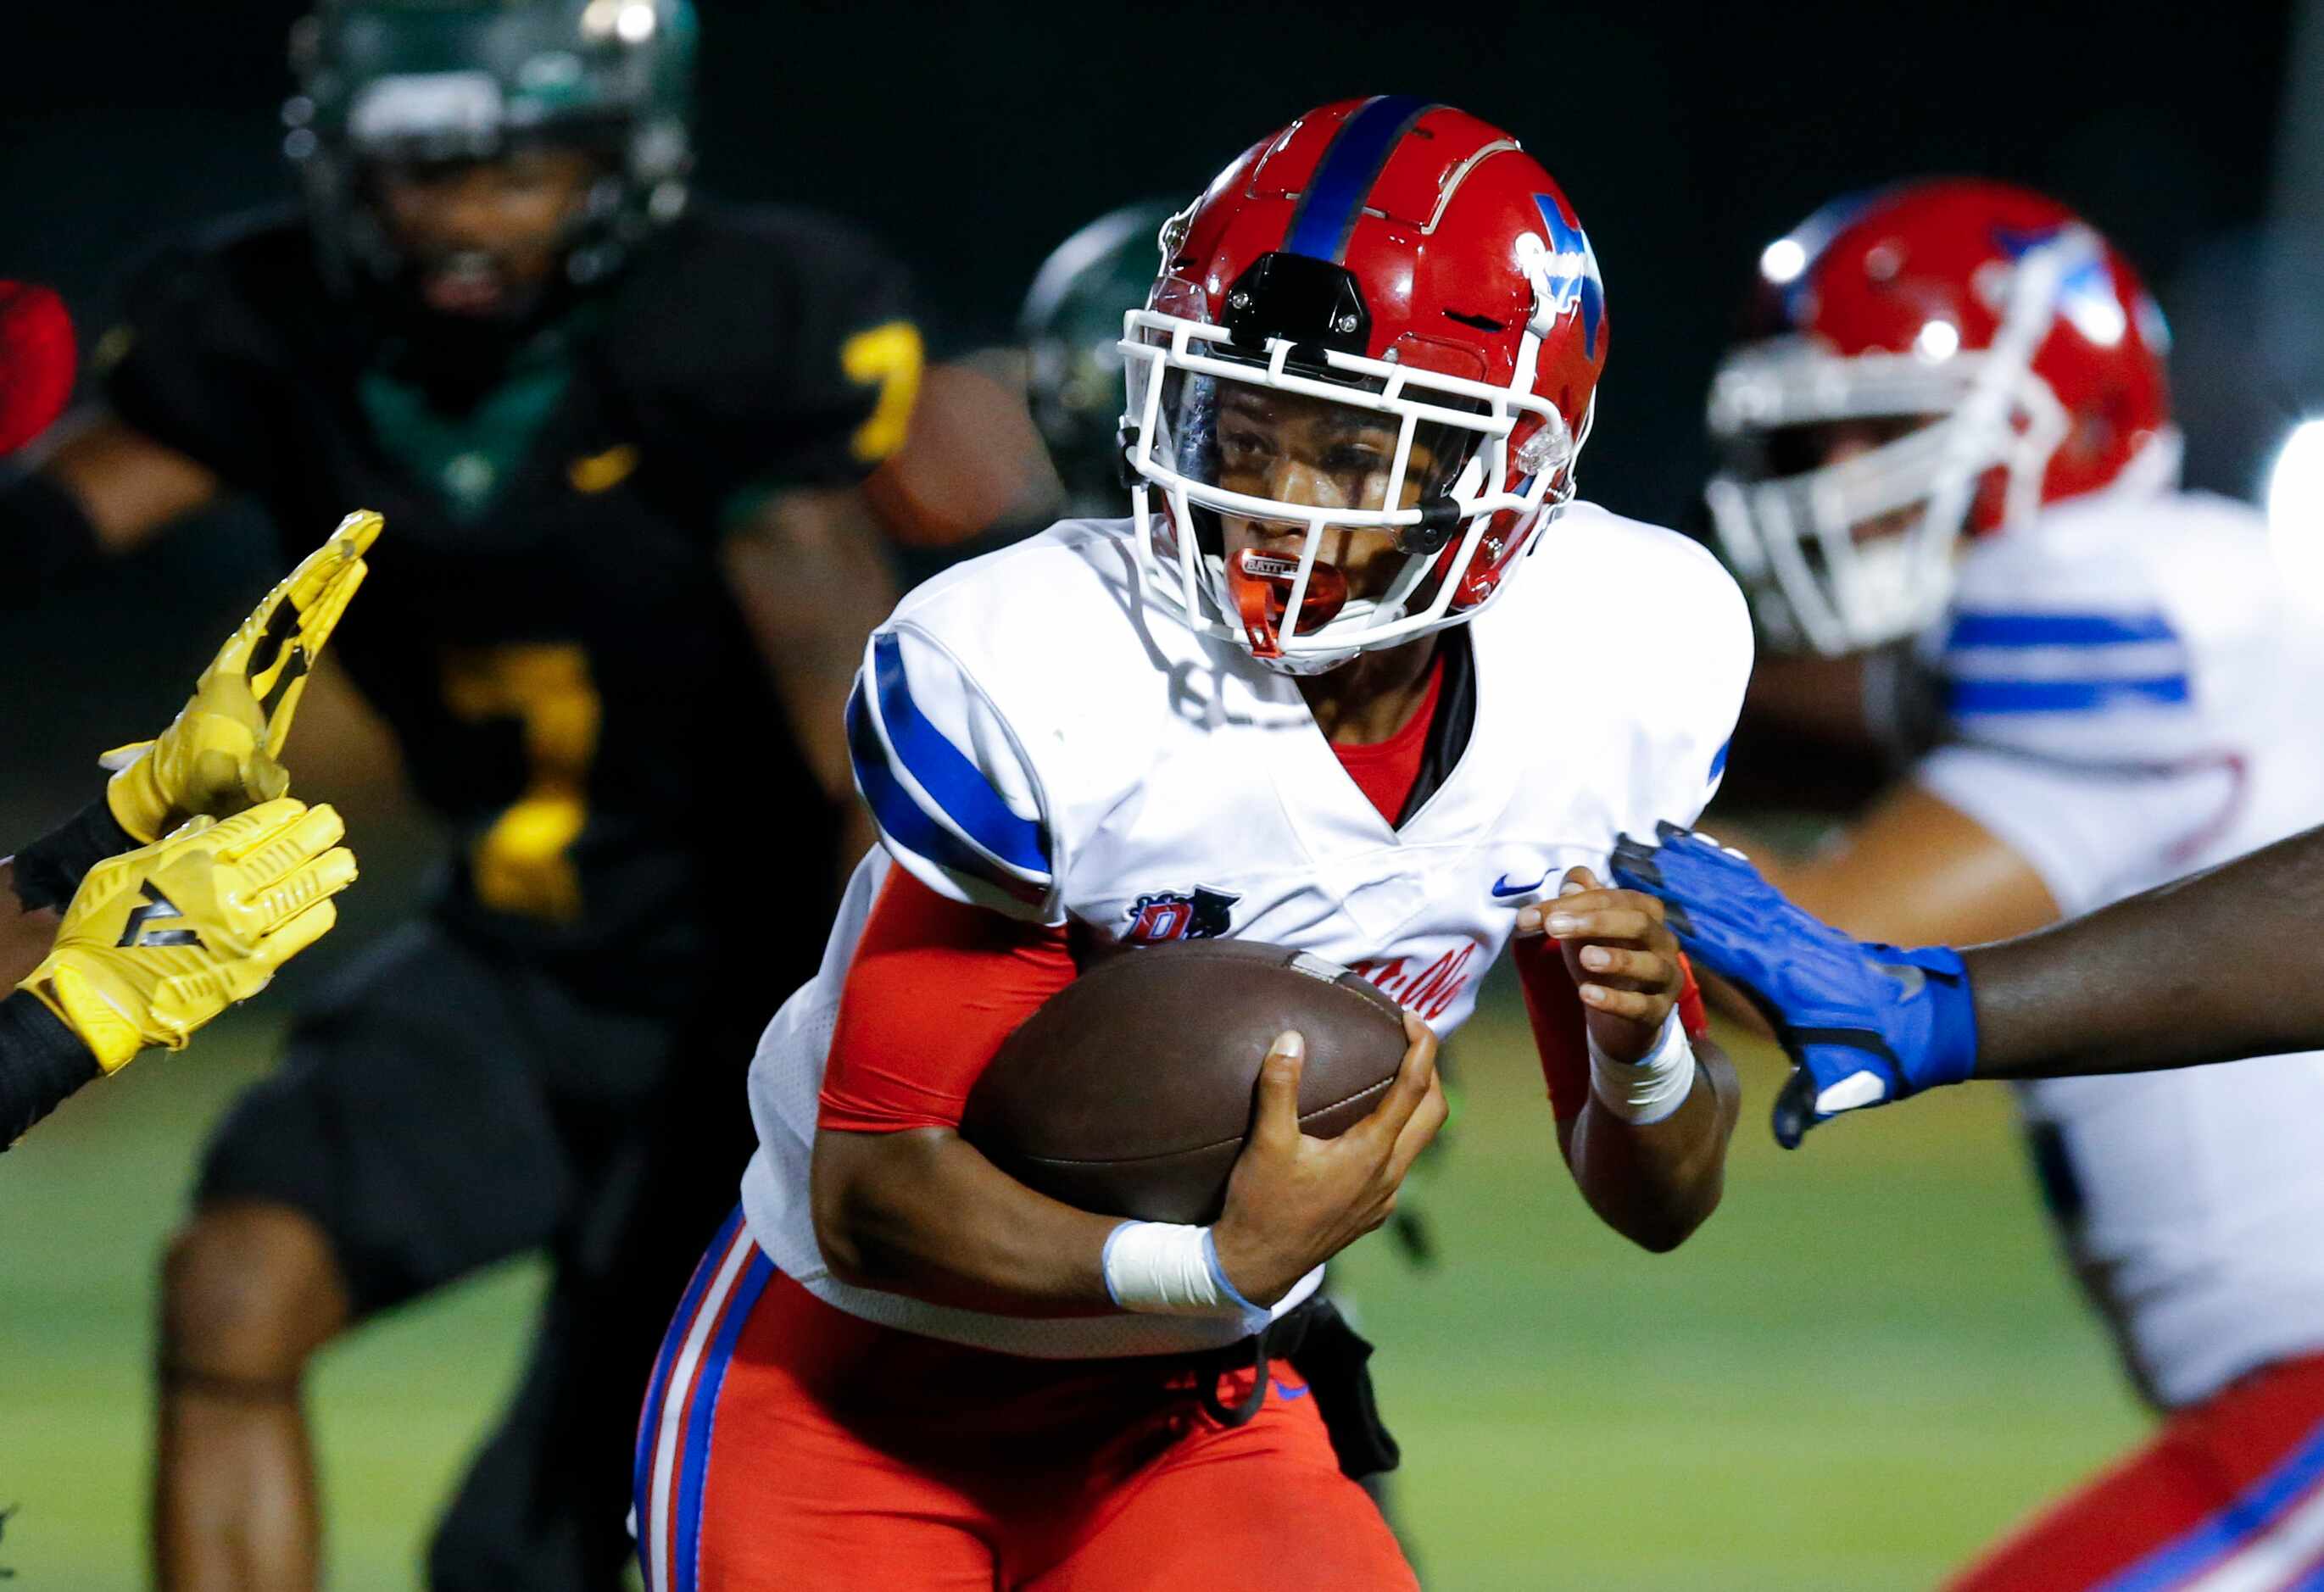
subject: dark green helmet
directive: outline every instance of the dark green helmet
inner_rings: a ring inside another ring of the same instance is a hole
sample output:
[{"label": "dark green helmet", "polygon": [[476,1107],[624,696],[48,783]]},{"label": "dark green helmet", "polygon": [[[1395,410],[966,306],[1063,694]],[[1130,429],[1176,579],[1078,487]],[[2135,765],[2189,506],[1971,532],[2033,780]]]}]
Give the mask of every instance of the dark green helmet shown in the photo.
[{"label": "dark green helmet", "polygon": [[1119,350],[1126,312],[1143,307],[1162,263],[1158,235],[1178,206],[1150,200],[1122,207],[1087,225],[1062,244],[1041,266],[1020,314],[1020,333],[1029,356],[1030,406],[1075,516],[1116,517],[1127,511],[1128,492],[1121,480],[1119,434],[1125,398],[1124,361]]},{"label": "dark green helmet", "polygon": [[300,171],[327,261],[385,281],[399,268],[392,245],[367,205],[360,169],[367,162],[440,162],[487,159],[530,143],[600,149],[607,170],[567,252],[567,274],[579,286],[610,274],[632,243],[683,209],[688,168],[696,25],[691,0],[326,0],[292,31],[291,58],[299,90],[285,106],[286,151]]}]

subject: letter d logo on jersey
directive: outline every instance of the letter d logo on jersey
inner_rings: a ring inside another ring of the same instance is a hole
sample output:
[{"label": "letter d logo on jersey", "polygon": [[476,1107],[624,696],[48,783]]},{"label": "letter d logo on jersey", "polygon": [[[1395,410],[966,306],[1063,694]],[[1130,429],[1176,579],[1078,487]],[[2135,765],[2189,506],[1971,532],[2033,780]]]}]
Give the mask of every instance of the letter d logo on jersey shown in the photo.
[{"label": "letter d logo on jersey", "polygon": [[1240,896],[1198,885],[1192,893],[1167,891],[1139,895],[1127,912],[1131,923],[1123,938],[1127,944],[1151,944],[1183,940],[1223,937],[1231,929],[1231,910]]}]

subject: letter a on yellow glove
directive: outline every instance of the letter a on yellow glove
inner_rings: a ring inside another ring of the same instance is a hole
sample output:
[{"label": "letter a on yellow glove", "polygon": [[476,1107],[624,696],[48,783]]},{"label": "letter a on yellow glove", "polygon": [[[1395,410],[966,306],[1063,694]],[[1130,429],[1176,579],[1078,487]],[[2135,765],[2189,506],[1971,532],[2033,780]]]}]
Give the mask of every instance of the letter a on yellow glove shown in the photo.
[{"label": "letter a on yellow glove", "polygon": [[382,515],[359,510],[344,519],[330,538],[264,597],[199,677],[195,694],[159,740],[115,749],[101,760],[116,772],[108,786],[107,803],[123,828],[140,842],[152,842],[182,819],[194,815],[223,817],[284,793],[288,778],[278,760],[309,672],[368,570],[363,557],[384,525]]},{"label": "letter a on yellow glove", "polygon": [[337,918],[332,897],[357,877],[355,858],[339,842],[344,827],[332,808],[281,797],[221,822],[199,816],[161,842],[107,860],[92,869],[65,912],[51,953],[21,986],[48,1006],[85,1043],[106,1073],[117,1071],[149,1044],[181,1048],[190,1035],[229,1006],[259,992],[284,962],[329,931]]}]

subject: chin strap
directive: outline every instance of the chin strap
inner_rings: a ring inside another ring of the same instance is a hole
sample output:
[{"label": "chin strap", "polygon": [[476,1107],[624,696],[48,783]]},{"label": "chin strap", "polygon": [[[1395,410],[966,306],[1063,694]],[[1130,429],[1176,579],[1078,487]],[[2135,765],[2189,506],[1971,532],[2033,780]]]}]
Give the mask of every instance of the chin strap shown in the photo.
[{"label": "chin strap", "polygon": [[[1299,561],[1246,548],[1226,561],[1228,581],[1252,655],[1264,660],[1282,657],[1279,636]],[[1334,566],[1319,562],[1312,567],[1294,633],[1313,634],[1337,616],[1348,601],[1348,584],[1345,575]]]}]

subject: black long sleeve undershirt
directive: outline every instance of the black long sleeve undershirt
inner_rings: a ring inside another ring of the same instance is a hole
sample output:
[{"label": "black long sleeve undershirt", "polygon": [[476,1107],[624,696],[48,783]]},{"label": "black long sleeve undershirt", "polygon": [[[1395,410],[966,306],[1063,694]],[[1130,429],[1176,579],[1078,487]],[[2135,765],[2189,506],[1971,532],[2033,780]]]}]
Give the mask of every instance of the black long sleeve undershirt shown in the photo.
[{"label": "black long sleeve undershirt", "polygon": [[66,823],[17,852],[13,860],[13,886],[24,911],[62,907],[70,900],[88,870],[105,860],[137,847],[141,843],[120,825],[102,796]]},{"label": "black long sleeve undershirt", "polygon": [[2209,870],[2157,888],[2053,928],[1966,952],[1978,1020],[1980,1078],[2040,1077],[2140,1072],[2324,1048],[2324,828],[2319,826]]},{"label": "black long sleeve undershirt", "polygon": [[98,1076],[100,1070],[94,1057],[67,1026],[36,998],[21,990],[0,1001],[0,1150],[4,1150],[74,1092]]},{"label": "black long sleeve undershirt", "polygon": [[[68,1097],[100,1074],[92,1054],[51,1010],[31,994],[14,990],[0,1000],[0,1151],[6,1148]],[[135,846],[101,796],[63,824],[21,851],[0,870],[0,879],[13,890],[25,913],[63,906],[78,889],[88,870],[100,861]]]}]

